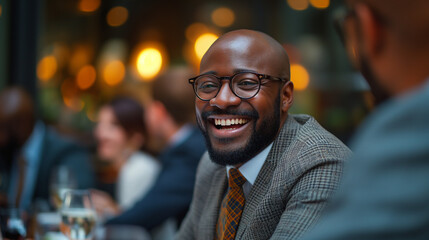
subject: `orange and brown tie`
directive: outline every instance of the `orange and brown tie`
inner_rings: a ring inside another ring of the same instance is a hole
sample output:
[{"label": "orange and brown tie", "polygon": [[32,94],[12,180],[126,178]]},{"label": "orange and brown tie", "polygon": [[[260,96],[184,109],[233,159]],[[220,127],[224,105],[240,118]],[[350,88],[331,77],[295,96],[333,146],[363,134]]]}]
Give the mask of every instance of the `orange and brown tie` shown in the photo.
[{"label": "orange and brown tie", "polygon": [[245,202],[244,192],[243,191],[242,186],[246,181],[245,177],[235,168],[231,168],[229,171],[229,185],[228,192],[222,202],[220,214],[218,220],[216,230],[217,228],[215,239],[220,240],[231,240],[235,239],[236,233],[241,217]]}]

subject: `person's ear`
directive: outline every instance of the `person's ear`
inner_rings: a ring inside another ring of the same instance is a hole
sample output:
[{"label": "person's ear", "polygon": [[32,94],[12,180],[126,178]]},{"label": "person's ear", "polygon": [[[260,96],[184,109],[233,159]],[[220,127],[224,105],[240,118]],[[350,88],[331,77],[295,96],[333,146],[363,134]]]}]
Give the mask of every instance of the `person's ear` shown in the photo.
[{"label": "person's ear", "polygon": [[284,84],[281,90],[281,108],[282,112],[287,113],[293,102],[293,91],[294,87],[292,82],[290,81],[288,81],[288,82]]},{"label": "person's ear", "polygon": [[143,146],[145,141],[145,136],[144,138],[143,134],[139,133],[133,133],[130,139],[130,141],[132,145],[133,146],[137,149],[139,149]]},{"label": "person's ear", "polygon": [[355,4],[355,10],[356,18],[359,30],[360,40],[360,44],[362,49],[366,55],[372,59],[377,57],[381,53],[386,42],[386,36],[384,31],[384,26],[377,17],[374,12],[368,5],[361,3]]},{"label": "person's ear", "polygon": [[149,128],[154,127],[153,125],[154,125],[158,122],[163,121],[164,115],[164,111],[162,103],[161,103],[157,101],[154,101],[149,104],[146,107],[145,115],[146,123]]},{"label": "person's ear", "polygon": [[162,119],[166,117],[167,111],[165,107],[161,102],[157,101],[156,101],[153,103],[154,107],[155,110],[154,111],[157,117]]}]

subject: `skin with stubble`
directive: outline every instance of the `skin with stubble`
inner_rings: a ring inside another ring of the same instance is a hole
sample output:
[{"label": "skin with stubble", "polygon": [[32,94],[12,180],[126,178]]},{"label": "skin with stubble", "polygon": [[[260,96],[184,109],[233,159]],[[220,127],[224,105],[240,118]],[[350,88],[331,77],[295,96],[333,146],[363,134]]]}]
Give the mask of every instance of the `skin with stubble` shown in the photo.
[{"label": "skin with stubble", "polygon": [[[259,93],[251,99],[241,99],[233,94],[230,88],[228,80],[223,80],[219,93],[216,97],[208,101],[204,101],[196,98],[196,114],[198,124],[206,139],[209,153],[212,161],[222,165],[233,165],[238,167],[255,156],[265,148],[275,139],[287,117],[287,112],[293,101],[293,84],[289,82],[285,83],[263,79]],[[237,30],[221,36],[209,49],[203,58],[200,67],[200,74],[209,73],[219,76],[230,76],[241,71],[253,71],[259,73],[287,79],[290,77],[288,57],[283,47],[269,36],[260,32],[248,30]],[[229,121],[234,123],[226,127],[222,122]]]}]

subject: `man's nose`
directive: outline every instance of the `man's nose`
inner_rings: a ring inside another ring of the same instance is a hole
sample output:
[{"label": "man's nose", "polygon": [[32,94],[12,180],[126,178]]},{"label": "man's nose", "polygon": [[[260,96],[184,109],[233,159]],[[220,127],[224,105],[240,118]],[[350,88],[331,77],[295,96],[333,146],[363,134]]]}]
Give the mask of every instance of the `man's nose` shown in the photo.
[{"label": "man's nose", "polygon": [[226,109],[227,107],[232,106],[239,105],[241,101],[241,99],[234,94],[230,88],[228,82],[224,82],[221,87],[216,97],[215,97],[210,100],[210,106],[215,106],[221,109]]}]

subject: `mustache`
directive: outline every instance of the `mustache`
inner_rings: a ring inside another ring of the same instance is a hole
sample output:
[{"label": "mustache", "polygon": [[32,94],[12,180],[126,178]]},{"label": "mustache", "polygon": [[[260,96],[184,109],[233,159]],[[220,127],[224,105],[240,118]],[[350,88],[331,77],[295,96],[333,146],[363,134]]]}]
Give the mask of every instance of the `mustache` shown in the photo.
[{"label": "mustache", "polygon": [[257,111],[244,111],[228,109],[223,110],[221,109],[215,109],[217,110],[209,111],[205,111],[201,113],[202,119],[206,121],[209,116],[214,115],[228,115],[245,116],[250,118],[257,119],[259,118],[259,115]]}]

